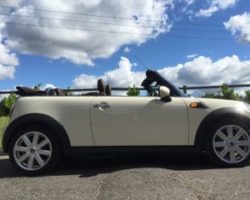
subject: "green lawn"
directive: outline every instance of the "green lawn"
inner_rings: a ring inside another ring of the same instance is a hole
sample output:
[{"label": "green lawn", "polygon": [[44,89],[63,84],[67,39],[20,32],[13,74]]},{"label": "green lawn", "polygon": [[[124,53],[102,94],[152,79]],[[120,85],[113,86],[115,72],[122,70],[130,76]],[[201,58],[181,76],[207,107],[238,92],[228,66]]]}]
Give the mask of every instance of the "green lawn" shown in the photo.
[{"label": "green lawn", "polygon": [[3,129],[8,123],[9,118],[7,117],[0,117],[0,149],[2,149],[2,133],[3,135],[2,131],[3,133]]}]

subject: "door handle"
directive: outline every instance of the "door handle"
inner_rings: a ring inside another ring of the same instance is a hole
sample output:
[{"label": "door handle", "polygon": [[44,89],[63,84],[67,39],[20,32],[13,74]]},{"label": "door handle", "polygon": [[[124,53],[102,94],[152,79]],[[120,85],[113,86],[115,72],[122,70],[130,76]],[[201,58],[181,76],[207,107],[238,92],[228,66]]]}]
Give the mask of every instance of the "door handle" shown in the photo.
[{"label": "door handle", "polygon": [[100,109],[98,110],[103,110],[111,107],[107,102],[102,102],[99,104],[95,104],[94,107]]}]

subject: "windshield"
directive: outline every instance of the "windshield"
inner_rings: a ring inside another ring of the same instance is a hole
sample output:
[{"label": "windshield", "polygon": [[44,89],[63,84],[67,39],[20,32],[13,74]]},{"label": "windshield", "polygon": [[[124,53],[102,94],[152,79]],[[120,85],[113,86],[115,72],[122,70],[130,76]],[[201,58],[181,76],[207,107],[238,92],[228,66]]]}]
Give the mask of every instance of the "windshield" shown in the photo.
[{"label": "windshield", "polygon": [[156,71],[151,70],[147,70],[146,73],[146,77],[142,83],[141,85],[146,89],[150,96],[157,96],[158,94],[159,85],[160,86],[165,86],[169,88],[170,90],[170,95],[173,96],[181,96],[185,97],[187,95],[178,88],[164,78]]}]

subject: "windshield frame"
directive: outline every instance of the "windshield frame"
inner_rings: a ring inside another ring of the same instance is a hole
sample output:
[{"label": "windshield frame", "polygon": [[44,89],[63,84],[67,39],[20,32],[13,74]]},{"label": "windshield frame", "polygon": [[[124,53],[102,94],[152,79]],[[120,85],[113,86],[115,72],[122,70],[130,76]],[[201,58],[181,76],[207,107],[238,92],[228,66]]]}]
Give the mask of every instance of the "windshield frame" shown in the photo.
[{"label": "windshield frame", "polygon": [[170,96],[177,97],[184,97],[188,96],[173,84],[164,78],[163,78],[159,72],[151,70],[147,70],[146,73],[146,77],[143,81],[141,85],[146,89],[149,94],[152,94],[153,90],[154,89],[150,86],[155,80],[159,86],[165,86],[169,88],[170,90]]}]

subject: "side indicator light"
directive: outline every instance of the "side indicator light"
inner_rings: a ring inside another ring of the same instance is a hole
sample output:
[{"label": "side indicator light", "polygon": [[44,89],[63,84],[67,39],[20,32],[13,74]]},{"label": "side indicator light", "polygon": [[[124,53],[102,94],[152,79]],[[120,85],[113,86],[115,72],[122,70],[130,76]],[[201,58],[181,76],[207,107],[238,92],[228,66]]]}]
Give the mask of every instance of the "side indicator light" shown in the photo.
[{"label": "side indicator light", "polygon": [[191,102],[190,107],[196,109],[206,109],[209,107],[204,104],[200,102]]},{"label": "side indicator light", "polygon": [[197,102],[192,102],[190,105],[191,108],[198,108],[199,106]]}]

